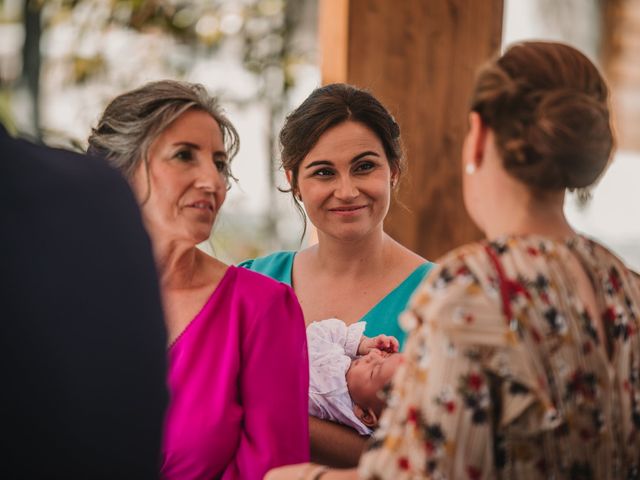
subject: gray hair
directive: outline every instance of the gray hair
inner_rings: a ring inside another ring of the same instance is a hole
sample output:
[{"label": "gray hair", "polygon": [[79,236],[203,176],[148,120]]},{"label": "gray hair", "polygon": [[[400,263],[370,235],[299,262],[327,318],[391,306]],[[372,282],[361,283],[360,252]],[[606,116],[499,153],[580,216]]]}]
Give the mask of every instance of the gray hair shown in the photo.
[{"label": "gray hair", "polygon": [[[226,152],[230,162],[239,149],[239,139],[236,129],[224,114],[216,99],[208,94],[205,88],[199,84],[167,80],[163,80],[149,83],[132,91],[120,95],[110,102],[88,139],[89,145],[87,153],[104,157],[109,163],[120,171],[127,179],[131,178],[141,161],[148,162],[148,150],[153,142],[172,122],[189,109],[197,109],[207,112],[219,125]],[[234,178],[229,171],[228,175]]]}]

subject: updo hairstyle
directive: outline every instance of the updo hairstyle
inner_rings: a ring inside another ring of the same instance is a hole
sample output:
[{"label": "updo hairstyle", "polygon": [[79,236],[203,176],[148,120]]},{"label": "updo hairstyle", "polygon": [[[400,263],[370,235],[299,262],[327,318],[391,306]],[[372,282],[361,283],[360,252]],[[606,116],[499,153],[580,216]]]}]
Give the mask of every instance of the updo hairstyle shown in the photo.
[{"label": "updo hairstyle", "polygon": [[487,64],[479,73],[472,98],[471,109],[479,114],[483,122],[494,131],[497,148],[502,158],[504,168],[514,177],[533,189],[548,190],[584,188],[595,182],[607,166],[613,147],[613,141],[608,104],[608,88],[603,78],[590,60],[576,49],[560,43],[524,42],[511,47],[499,58]]},{"label": "updo hairstyle", "polygon": [[[233,125],[223,113],[216,99],[208,94],[203,85],[169,80],[164,80],[149,83],[139,88],[116,97],[106,108],[101,118],[88,139],[89,144],[88,153],[102,156],[113,166],[119,170],[129,180],[141,161],[148,162],[148,153],[151,143],[173,122],[188,109],[197,109],[208,113],[219,125],[229,162],[235,156],[239,147],[239,137]],[[228,170],[227,175],[233,177]]]},{"label": "updo hairstyle", "polygon": [[318,88],[311,93],[300,106],[288,115],[280,134],[281,154],[281,167],[292,172],[291,181],[291,191],[295,195],[298,191],[298,175],[300,165],[305,157],[327,130],[344,122],[349,121],[359,122],[374,132],[381,142],[388,160],[390,168],[398,180],[404,169],[404,156],[399,126],[384,106],[369,92],[347,84],[335,83]]}]

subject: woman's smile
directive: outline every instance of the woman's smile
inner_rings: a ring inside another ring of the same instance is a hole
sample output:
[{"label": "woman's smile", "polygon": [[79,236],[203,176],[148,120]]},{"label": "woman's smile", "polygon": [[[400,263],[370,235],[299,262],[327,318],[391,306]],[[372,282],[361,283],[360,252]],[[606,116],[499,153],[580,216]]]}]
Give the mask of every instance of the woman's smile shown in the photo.
[{"label": "woman's smile", "polygon": [[368,205],[357,205],[353,206],[334,207],[329,209],[329,212],[336,214],[336,215],[349,217],[358,215],[364,212]]},{"label": "woman's smile", "polygon": [[214,209],[212,203],[209,201],[203,200],[205,201],[200,201],[196,202],[186,205],[187,208],[193,208],[207,210],[213,211]]}]

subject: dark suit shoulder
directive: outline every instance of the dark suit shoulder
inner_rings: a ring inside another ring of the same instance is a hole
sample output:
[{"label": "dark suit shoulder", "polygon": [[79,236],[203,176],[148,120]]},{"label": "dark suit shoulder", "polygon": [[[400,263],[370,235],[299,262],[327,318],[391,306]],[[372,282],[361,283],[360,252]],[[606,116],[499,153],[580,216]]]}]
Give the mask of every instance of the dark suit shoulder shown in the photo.
[{"label": "dark suit shoulder", "polygon": [[0,149],[2,156],[0,163],[0,183],[13,192],[19,192],[26,184],[29,192],[40,191],[46,192],[55,191],[59,194],[61,188],[70,189],[75,192],[81,192],[85,190],[104,189],[127,189],[126,183],[121,177],[119,173],[107,165],[103,159],[65,150],[46,147],[6,136],[0,136]]}]

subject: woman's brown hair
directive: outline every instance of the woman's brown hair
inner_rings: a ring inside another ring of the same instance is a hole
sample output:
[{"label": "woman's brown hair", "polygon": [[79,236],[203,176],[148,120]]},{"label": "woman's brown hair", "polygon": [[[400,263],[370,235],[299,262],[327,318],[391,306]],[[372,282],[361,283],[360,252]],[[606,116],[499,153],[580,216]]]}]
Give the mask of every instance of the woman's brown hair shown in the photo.
[{"label": "woman's brown hair", "polygon": [[404,153],[399,126],[387,109],[369,92],[348,84],[336,83],[317,88],[309,95],[300,106],[288,115],[280,134],[281,156],[281,167],[286,171],[291,171],[291,189],[286,191],[291,191],[296,206],[300,212],[306,226],[306,216],[298,201],[298,175],[299,167],[303,160],[325,132],[335,126],[347,121],[359,122],[374,132],[381,142],[388,160],[391,171],[396,179],[394,186],[395,188],[405,168]]},{"label": "woman's brown hair", "polygon": [[602,76],[592,62],[575,48],[560,43],[544,42],[524,42],[513,46],[500,57],[489,63],[479,72],[472,98],[471,109],[479,114],[483,122],[494,131],[497,147],[502,157],[504,167],[510,174],[532,188],[543,190],[586,187],[594,183],[607,166],[613,147],[613,140],[608,103],[608,88]]}]

